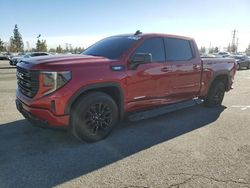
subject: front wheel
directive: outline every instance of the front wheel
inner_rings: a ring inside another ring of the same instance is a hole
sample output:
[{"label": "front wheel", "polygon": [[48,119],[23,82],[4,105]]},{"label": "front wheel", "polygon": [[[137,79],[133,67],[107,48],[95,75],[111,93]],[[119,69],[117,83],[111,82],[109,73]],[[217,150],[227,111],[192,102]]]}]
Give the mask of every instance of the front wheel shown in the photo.
[{"label": "front wheel", "polygon": [[118,120],[118,108],[114,100],[108,95],[104,93],[100,92],[92,92],[77,100],[71,112],[71,131],[75,136],[81,140],[89,142],[93,142],[98,141],[104,138],[109,135],[115,126]]},{"label": "front wheel", "polygon": [[225,84],[221,81],[215,81],[210,88],[208,93],[207,97],[206,97],[204,102],[205,106],[210,107],[216,107],[221,105],[224,97],[225,91]]}]

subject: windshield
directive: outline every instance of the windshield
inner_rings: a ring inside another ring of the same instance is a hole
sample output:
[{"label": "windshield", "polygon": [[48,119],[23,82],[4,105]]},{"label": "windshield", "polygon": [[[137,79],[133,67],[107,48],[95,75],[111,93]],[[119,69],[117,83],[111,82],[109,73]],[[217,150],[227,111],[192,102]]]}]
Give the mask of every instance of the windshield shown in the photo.
[{"label": "windshield", "polygon": [[136,40],[129,37],[120,36],[116,37],[110,37],[102,40],[98,42],[91,46],[81,53],[82,54],[86,55],[99,56],[105,57],[111,59],[119,59],[125,51],[129,49]]}]

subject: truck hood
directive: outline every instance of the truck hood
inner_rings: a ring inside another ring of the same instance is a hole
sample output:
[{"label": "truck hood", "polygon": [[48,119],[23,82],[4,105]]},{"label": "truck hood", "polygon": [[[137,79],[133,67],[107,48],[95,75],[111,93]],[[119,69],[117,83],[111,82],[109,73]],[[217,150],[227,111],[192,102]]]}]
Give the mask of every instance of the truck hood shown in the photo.
[{"label": "truck hood", "polygon": [[22,59],[22,63],[27,64],[35,65],[39,65],[43,64],[50,65],[71,65],[81,63],[87,63],[98,62],[102,62],[113,61],[107,58],[96,56],[83,55],[77,54],[78,55],[73,54],[75,55],[57,55],[43,56],[27,58]]}]

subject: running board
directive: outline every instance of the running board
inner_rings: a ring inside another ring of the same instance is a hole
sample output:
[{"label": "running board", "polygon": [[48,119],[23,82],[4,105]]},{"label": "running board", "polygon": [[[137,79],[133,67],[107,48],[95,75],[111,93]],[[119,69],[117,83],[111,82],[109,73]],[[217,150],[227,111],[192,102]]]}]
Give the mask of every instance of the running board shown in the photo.
[{"label": "running board", "polygon": [[202,99],[194,98],[194,99],[183,102],[172,104],[161,107],[160,107],[145,111],[132,113],[132,114],[128,116],[128,120],[131,121],[135,121],[152,118],[157,116],[172,112],[183,109],[194,106],[201,104],[203,101]]}]

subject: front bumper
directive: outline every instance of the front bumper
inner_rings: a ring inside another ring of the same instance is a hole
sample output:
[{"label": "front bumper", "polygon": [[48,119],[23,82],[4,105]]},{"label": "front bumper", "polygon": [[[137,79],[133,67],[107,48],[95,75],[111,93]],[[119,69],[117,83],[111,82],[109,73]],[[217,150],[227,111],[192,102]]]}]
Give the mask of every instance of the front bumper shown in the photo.
[{"label": "front bumper", "polygon": [[50,111],[46,109],[38,108],[31,107],[23,103],[21,100],[17,99],[16,100],[16,106],[19,112],[26,118],[32,120],[38,124],[43,126],[58,127],[67,127],[69,124],[69,115],[63,115],[57,116],[51,113]]}]

